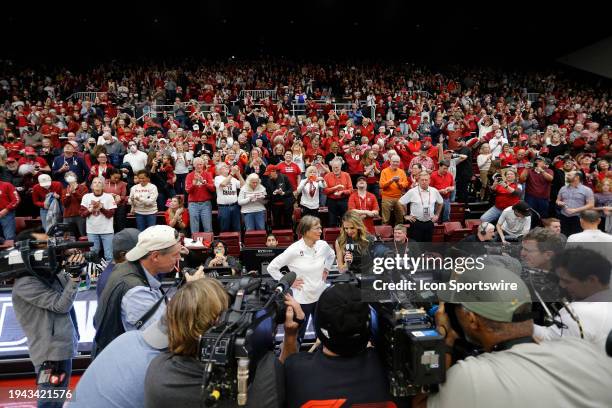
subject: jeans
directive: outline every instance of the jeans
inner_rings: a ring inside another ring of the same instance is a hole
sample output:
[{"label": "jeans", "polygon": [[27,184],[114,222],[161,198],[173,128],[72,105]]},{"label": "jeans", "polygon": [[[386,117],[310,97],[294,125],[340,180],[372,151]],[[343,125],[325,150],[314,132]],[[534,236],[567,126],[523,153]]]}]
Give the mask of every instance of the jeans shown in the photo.
[{"label": "jeans", "polygon": [[528,194],[525,194],[525,202],[535,211],[539,214],[540,218],[544,218],[548,217],[549,207],[549,198],[537,198],[532,196]]},{"label": "jeans", "polygon": [[[37,387],[38,390],[45,390],[44,394],[53,394],[53,390],[66,390],[69,386],[72,368],[72,360],[68,359],[59,362],[59,369],[66,374],[64,379],[61,383],[56,386],[52,385],[48,383],[39,384]],[[38,401],[37,406],[39,408],[62,408],[64,403],[64,399],[59,400],[59,399],[54,400],[52,399],[42,399]],[[36,367],[37,375],[41,367]],[[66,396],[64,392],[64,397]]]},{"label": "jeans", "polygon": [[45,232],[47,231],[47,224],[46,219],[48,211],[48,209],[42,208],[40,208],[40,215],[42,227]]},{"label": "jeans", "polygon": [[503,211],[503,210],[496,207],[497,206],[493,206],[483,214],[479,219],[483,222],[496,223]]},{"label": "jeans", "polygon": [[102,245],[104,250],[104,258],[110,263],[113,259],[113,247],[112,243],[114,234],[113,233],[107,234],[94,234],[88,233],[87,236],[89,241],[94,243],[92,250],[96,254],[98,254],[100,250],[100,246]]},{"label": "jeans", "polygon": [[14,240],[16,236],[16,224],[15,215],[14,211],[9,211],[4,217],[0,218],[0,227],[5,240]]},{"label": "jeans", "polygon": [[220,226],[220,232],[241,232],[240,217],[240,207],[237,203],[232,205],[218,205],[218,211]]},{"label": "jeans", "polygon": [[446,222],[450,220],[451,201],[450,198],[444,198],[443,201],[442,221],[442,222]]},{"label": "jeans", "polygon": [[245,227],[246,231],[255,230],[265,230],[265,211],[258,211],[260,212],[244,213],[243,215]]},{"label": "jeans", "polygon": [[176,194],[185,194],[185,182],[187,174],[187,173],[183,174],[176,174],[176,179],[175,186],[174,184]]},{"label": "jeans", "polygon": [[[75,226],[76,231],[75,231],[77,236],[79,237],[87,235],[86,234],[86,223],[84,218],[80,217],[65,217],[64,219],[64,223],[71,224]],[[115,215],[114,217],[116,220],[117,216],[117,212],[115,212]],[[115,232],[119,232],[116,229]]]},{"label": "jeans", "polygon": [[141,232],[148,228],[149,227],[156,225],[156,214],[145,215],[136,213],[135,215],[136,219],[136,223],[137,229]]},{"label": "jeans", "polygon": [[213,232],[212,223],[212,205],[210,201],[205,202],[189,202],[188,207],[189,214],[190,218],[190,224],[191,234],[195,233],[200,232],[200,219],[203,226],[203,232]]}]

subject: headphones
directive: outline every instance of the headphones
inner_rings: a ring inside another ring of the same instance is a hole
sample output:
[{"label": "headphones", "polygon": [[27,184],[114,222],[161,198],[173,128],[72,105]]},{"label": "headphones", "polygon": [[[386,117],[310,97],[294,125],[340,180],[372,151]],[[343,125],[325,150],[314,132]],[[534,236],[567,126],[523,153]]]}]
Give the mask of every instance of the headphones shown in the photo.
[{"label": "headphones", "polygon": [[490,223],[485,221],[481,223],[478,229],[479,234],[484,235],[486,232],[487,227],[491,224]]}]

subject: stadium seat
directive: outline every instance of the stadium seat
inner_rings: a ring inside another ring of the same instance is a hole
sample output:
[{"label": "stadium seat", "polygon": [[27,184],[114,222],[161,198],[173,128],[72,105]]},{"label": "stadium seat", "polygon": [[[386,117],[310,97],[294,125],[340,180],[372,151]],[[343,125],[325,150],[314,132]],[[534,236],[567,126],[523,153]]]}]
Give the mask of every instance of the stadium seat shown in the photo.
[{"label": "stadium seat", "polygon": [[323,231],[323,239],[334,248],[335,248],[335,242],[340,233],[340,228],[336,227],[333,227],[329,228],[324,228]]},{"label": "stadium seat", "polygon": [[432,238],[432,242],[444,242],[445,238],[444,227],[444,225],[440,224],[435,224],[434,226],[434,230]]},{"label": "stadium seat", "polygon": [[454,222],[453,221],[444,223],[444,230],[445,240],[448,242],[455,242],[459,241],[472,232],[472,229],[468,228],[464,228],[459,222]]},{"label": "stadium seat", "polygon": [[293,213],[293,219],[295,224],[298,224],[301,218],[302,213],[301,208],[297,207],[295,207]]},{"label": "stadium seat", "polygon": [[263,230],[251,230],[245,232],[244,237],[244,248],[258,248],[265,247],[266,243],[267,231]]},{"label": "stadium seat", "polygon": [[192,234],[192,240],[196,240],[201,237],[203,243],[206,242],[211,243],[214,239],[214,234],[211,232],[198,232]]},{"label": "stadium seat", "polygon": [[16,230],[15,231],[17,234],[26,229],[27,229],[26,219],[31,219],[31,217],[15,217]]},{"label": "stadium seat", "polygon": [[381,240],[385,242],[389,241],[393,241],[393,227],[389,225],[375,225],[375,230],[376,236],[378,236]]},{"label": "stadium seat", "polygon": [[463,223],[465,219],[465,205],[462,203],[451,203],[450,214],[450,221],[454,221],[458,222]]},{"label": "stadium seat", "polygon": [[235,257],[239,257],[241,248],[240,233],[236,232],[222,232],[216,237],[226,245],[228,254]]},{"label": "stadium seat", "polygon": [[[290,246],[293,242],[295,242],[293,231],[290,229],[283,229],[281,230],[273,230],[272,232],[275,236],[278,242],[278,246],[281,247],[286,247]],[[264,245],[265,247],[265,242]]]},{"label": "stadium seat", "polygon": [[476,232],[478,227],[481,223],[481,220],[477,219],[466,219],[465,221],[465,225],[466,227],[474,232]]}]

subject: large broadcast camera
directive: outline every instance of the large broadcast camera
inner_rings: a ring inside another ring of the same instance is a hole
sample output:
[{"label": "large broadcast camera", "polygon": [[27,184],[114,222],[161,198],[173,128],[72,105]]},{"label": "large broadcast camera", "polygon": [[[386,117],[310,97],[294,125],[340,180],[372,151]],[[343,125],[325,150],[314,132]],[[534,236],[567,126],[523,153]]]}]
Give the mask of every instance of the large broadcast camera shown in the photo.
[{"label": "large broadcast camera", "polygon": [[72,253],[92,247],[93,243],[76,241],[70,234],[72,226],[68,224],[55,224],[47,231],[48,239],[39,241],[30,239],[16,242],[14,248],[0,252],[0,281],[12,280],[27,275],[32,275],[42,279],[49,280],[63,270],[75,277],[80,275],[84,266],[89,262],[98,262],[97,254],[90,253],[84,253],[85,263],[81,264],[65,263]]},{"label": "large broadcast camera", "polygon": [[286,307],[283,300],[296,278],[295,272],[289,272],[278,282],[270,277],[222,277],[218,279],[224,284],[233,304],[222,316],[219,323],[200,337],[198,358],[205,366],[202,388],[202,398],[207,406],[216,405],[219,400],[237,402],[240,407],[246,405],[249,374],[263,355],[274,348],[274,328],[285,321]]}]

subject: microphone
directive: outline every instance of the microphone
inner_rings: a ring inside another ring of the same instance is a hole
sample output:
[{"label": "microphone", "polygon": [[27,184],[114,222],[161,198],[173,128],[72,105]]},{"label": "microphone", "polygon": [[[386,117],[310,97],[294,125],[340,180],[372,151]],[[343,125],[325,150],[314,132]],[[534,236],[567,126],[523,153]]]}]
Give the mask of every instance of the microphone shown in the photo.
[{"label": "microphone", "polygon": [[[354,245],[352,237],[347,237],[347,241],[345,245],[345,254],[349,252],[352,256],[354,249]],[[351,261],[347,261],[346,263],[350,265],[353,262]]]},{"label": "microphone", "polygon": [[295,272],[291,271],[286,274],[279,280],[278,284],[275,289],[274,289],[276,293],[283,295],[287,293],[287,292],[291,287],[295,281],[297,277],[297,275]]}]

